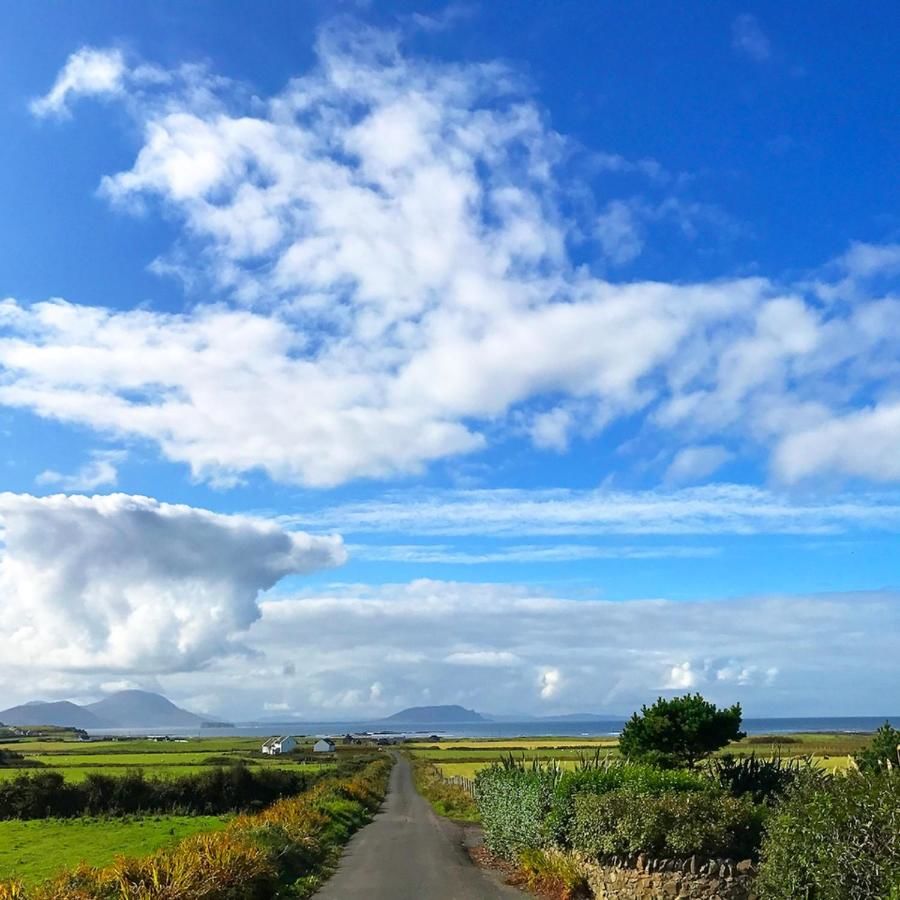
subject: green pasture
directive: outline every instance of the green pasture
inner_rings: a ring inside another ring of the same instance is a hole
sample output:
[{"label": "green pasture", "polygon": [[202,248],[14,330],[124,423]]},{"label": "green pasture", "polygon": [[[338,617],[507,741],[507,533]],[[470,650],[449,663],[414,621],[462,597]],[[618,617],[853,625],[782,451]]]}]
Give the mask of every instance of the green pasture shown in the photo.
[{"label": "green pasture", "polygon": [[[617,742],[610,739],[543,739],[459,740],[436,743],[417,742],[407,745],[409,754],[414,758],[435,762],[447,778],[456,775],[471,778],[481,769],[511,754],[517,758],[528,760],[557,761],[565,768],[572,768],[581,757],[592,758],[596,753],[617,755]],[[865,734],[842,734],[809,733],[805,734],[754,736],[732,744],[720,752],[743,756],[753,753],[761,757],[811,757],[824,768],[839,770],[847,767],[851,756],[864,748],[872,737]]]},{"label": "green pasture", "polygon": [[81,862],[99,866],[111,863],[119,855],[144,856],[195,833],[219,830],[225,827],[227,818],[212,816],[148,816],[140,818],[93,819],[0,821],[0,882],[14,878],[29,884],[37,883]]},{"label": "green pasture", "polygon": [[155,742],[144,739],[86,742],[75,739],[22,741],[1,745],[23,755],[28,762],[40,763],[40,767],[0,767],[0,780],[15,778],[18,774],[45,771],[59,772],[69,781],[82,781],[90,774],[119,775],[134,769],[140,769],[149,777],[173,778],[202,772],[214,766],[243,761],[252,765],[294,769],[299,766],[309,771],[318,771],[329,762],[305,762],[289,756],[271,758],[260,755],[261,738],[195,738],[184,741]]}]

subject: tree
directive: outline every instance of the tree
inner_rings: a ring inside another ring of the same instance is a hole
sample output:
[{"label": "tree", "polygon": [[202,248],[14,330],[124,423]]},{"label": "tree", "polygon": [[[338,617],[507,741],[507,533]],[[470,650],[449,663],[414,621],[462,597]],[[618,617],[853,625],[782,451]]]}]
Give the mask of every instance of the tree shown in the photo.
[{"label": "tree", "polygon": [[854,757],[857,765],[862,771],[873,771],[881,768],[894,767],[900,765],[900,732],[887,721],[875,732],[869,745]]},{"label": "tree", "polygon": [[635,713],[623,728],[619,742],[620,752],[629,759],[656,764],[665,768],[693,768],[702,760],[731,741],[739,740],[746,735],[740,731],[742,716],[740,703],[724,710],[718,708],[698,694],[668,699],[660,697],[652,707],[642,706],[641,713]]}]

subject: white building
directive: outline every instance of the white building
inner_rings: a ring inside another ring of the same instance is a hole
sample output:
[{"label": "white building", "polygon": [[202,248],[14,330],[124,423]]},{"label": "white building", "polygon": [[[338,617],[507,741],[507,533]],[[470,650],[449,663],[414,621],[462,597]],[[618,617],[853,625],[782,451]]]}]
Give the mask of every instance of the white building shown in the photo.
[{"label": "white building", "polygon": [[284,736],[280,737],[274,737],[269,739],[262,745],[261,752],[265,755],[278,755],[291,752],[296,747],[297,743],[296,738],[289,736]]},{"label": "white building", "polygon": [[313,749],[314,752],[326,752],[328,753],[335,752],[336,746],[334,742],[328,739],[321,739],[314,744]]}]

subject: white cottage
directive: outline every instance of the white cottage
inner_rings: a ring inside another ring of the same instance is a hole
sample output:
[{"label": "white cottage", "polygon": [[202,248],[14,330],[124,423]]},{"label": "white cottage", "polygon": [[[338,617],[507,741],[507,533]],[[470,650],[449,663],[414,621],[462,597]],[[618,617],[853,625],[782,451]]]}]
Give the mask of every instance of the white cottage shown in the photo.
[{"label": "white cottage", "polygon": [[280,737],[274,737],[269,739],[262,745],[261,752],[265,755],[278,755],[291,752],[296,746],[297,742],[295,738],[291,736],[284,736]]},{"label": "white cottage", "polygon": [[314,744],[313,749],[314,752],[325,753],[330,753],[335,752],[336,746],[334,742],[328,739],[321,739]]}]

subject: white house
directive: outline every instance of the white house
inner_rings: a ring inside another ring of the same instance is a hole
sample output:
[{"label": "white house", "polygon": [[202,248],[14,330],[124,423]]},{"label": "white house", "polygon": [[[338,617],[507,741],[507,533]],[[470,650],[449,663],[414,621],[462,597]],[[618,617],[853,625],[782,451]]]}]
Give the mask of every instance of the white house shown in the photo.
[{"label": "white house", "polygon": [[261,752],[265,755],[278,755],[291,752],[296,746],[297,742],[295,738],[290,736],[284,736],[280,737],[274,737],[269,739],[262,745]]},{"label": "white house", "polygon": [[334,742],[329,739],[321,739],[314,744],[313,749],[314,752],[326,752],[328,753],[335,752],[336,746]]}]

